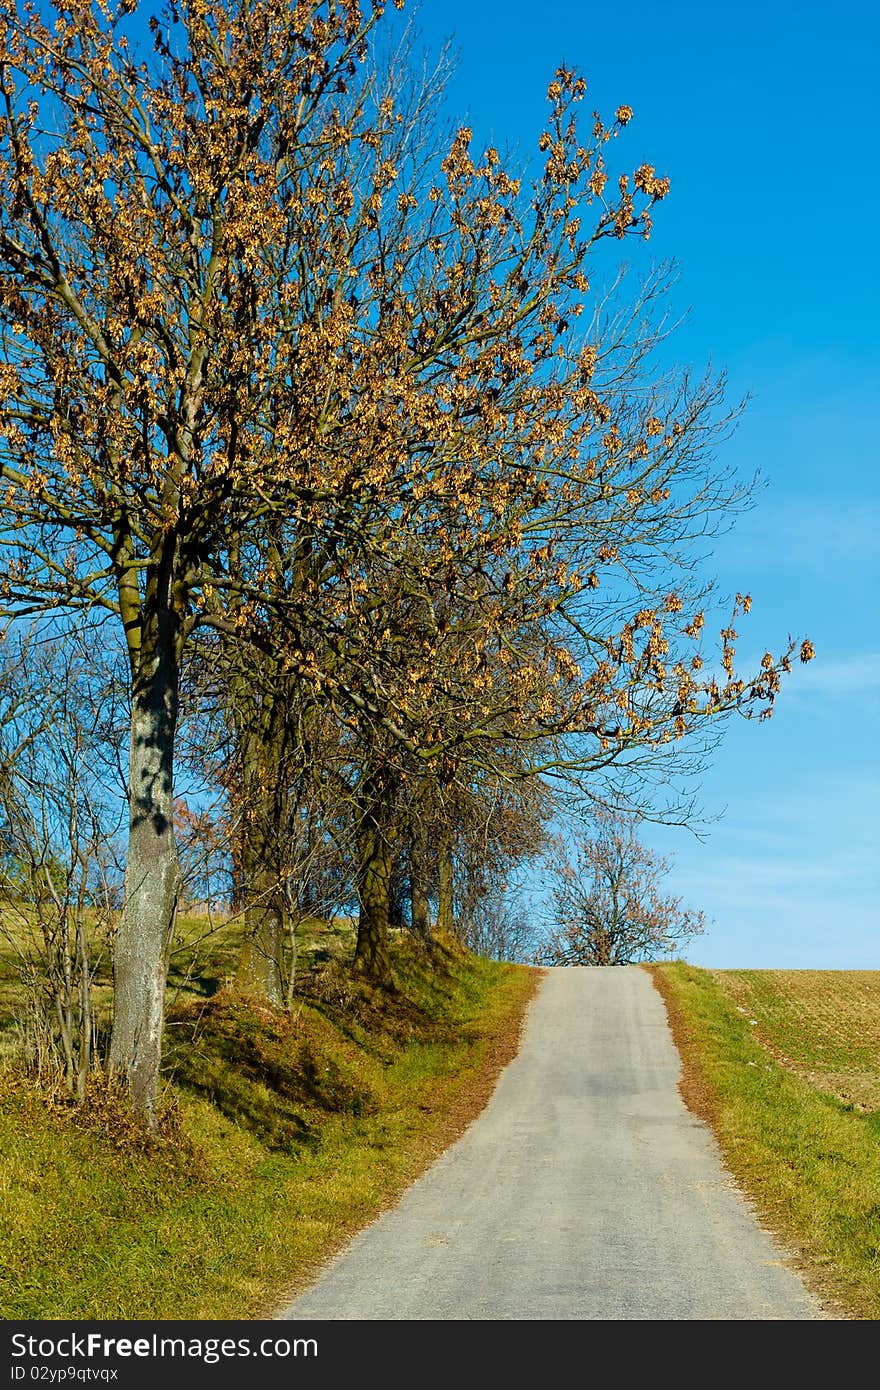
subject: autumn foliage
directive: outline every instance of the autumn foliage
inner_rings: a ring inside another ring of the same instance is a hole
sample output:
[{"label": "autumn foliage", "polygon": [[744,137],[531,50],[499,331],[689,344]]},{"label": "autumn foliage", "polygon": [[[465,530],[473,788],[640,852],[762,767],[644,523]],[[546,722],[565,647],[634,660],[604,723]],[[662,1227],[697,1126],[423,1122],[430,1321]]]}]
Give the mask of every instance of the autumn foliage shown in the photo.
[{"label": "autumn foliage", "polygon": [[137,1110],[152,1123],[161,1054],[165,967],[182,876],[174,835],[174,777],[183,690],[200,692],[184,713],[229,731],[228,828],[238,846],[251,955],[245,979],[276,1004],[297,858],[287,850],[306,813],[328,815],[310,844],[348,824],[362,919],[357,963],[388,986],[386,894],[399,841],[423,815],[433,835],[478,786],[548,776],[584,786],[613,765],[634,773],[734,711],[768,715],[797,648],[792,642],[745,675],[735,667],[736,625],[750,604],[743,594],[716,641],[706,640],[706,580],[695,571],[694,543],[748,491],[714,467],[712,450],[725,423],[720,382],[654,368],[669,272],[648,272],[634,293],[601,294],[603,258],[626,238],[646,239],[670,183],[652,164],[615,168],[616,143],[634,116],[626,104],[607,119],[585,107],[586,80],[566,66],[553,75],[528,177],[462,127],[443,140],[437,80],[421,80],[402,54],[383,68],[372,38],[389,17],[349,0],[188,0],[155,18],[99,0],[66,0],[53,8],[7,2],[0,21],[0,596],[7,618],[100,611],[114,619],[130,670],[129,833],[125,902],[116,943],[116,1008],[110,1064],[128,1079]]}]

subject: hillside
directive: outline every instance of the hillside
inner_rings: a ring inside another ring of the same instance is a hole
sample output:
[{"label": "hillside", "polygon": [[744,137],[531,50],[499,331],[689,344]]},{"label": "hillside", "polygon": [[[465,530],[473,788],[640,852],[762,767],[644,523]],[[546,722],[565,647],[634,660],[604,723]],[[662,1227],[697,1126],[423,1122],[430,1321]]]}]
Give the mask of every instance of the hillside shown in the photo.
[{"label": "hillside", "polygon": [[[351,931],[345,923],[329,929],[316,923],[303,948],[295,1001],[289,1014],[252,1007],[226,988],[224,970],[230,947],[222,931],[175,962],[167,1030],[162,1139],[149,1143],[132,1126],[126,1105],[99,1080],[81,1109],[58,1089],[47,1099],[12,1061],[10,1024],[2,1082],[0,1225],[1,1305],[6,1319],[258,1317],[306,1278],[310,1270],[395,1198],[483,1107],[499,1070],[516,1050],[520,1020],[540,972],[477,959],[451,939],[441,940],[432,964],[407,932],[393,934],[397,994],[388,995],[352,981],[339,959],[351,949]],[[190,922],[190,940],[202,935],[199,923]],[[13,992],[7,960],[6,1003]]]}]

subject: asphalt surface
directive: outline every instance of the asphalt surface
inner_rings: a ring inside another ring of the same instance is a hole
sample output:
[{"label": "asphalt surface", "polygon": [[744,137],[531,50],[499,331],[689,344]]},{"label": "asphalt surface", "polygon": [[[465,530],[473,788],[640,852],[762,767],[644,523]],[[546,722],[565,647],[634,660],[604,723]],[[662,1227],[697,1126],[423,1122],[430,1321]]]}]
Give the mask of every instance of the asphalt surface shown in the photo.
[{"label": "asphalt surface", "polygon": [[401,1320],[815,1319],[824,1315],[724,1169],[711,1131],[686,1110],[677,1091],[679,1063],[662,1002],[647,973],[636,967],[570,968],[550,970],[529,1009],[520,1052],[502,1074],[487,1109],[386,1214],[360,1234],[328,1267],[316,1283],[279,1316],[286,1319]]}]

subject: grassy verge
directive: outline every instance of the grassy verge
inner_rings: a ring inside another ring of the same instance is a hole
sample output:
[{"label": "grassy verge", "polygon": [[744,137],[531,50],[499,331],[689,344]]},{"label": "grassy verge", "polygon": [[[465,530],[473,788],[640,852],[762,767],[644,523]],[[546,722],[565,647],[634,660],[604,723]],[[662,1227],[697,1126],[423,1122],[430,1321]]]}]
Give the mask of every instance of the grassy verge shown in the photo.
[{"label": "grassy verge", "polygon": [[[859,1074],[866,1095],[864,1046],[854,1029],[850,1056],[839,1035],[839,1010],[799,1005],[792,995],[791,972],[711,972],[677,963],[651,967],[654,982],[667,1004],[671,1028],[682,1057],[681,1093],[689,1107],[712,1126],[729,1166],[766,1224],[794,1251],[805,1278],[834,1316],[873,1320],[880,1315],[880,1113],[856,1103],[816,1080],[815,1056],[827,1056],[837,1075]],[[852,1001],[842,971],[832,987]],[[810,988],[800,990],[806,1000],[816,981],[804,981]],[[822,1017],[835,1037],[823,1036]]]},{"label": "grassy verge", "polygon": [[247,1006],[223,988],[200,993],[195,974],[170,1009],[167,1054],[167,1136],[146,1148],[127,1129],[119,1106],[98,1088],[84,1110],[47,1102],[10,1070],[4,1072],[0,1134],[0,1301],[5,1319],[213,1318],[270,1316],[354,1232],[396,1200],[404,1189],[486,1104],[499,1071],[516,1051],[522,1014],[540,976],[535,970],[479,960],[447,940],[432,967],[403,933],[394,951],[399,993],[388,998],[352,981],[329,950],[320,951],[303,978],[293,1011],[287,1016]]}]

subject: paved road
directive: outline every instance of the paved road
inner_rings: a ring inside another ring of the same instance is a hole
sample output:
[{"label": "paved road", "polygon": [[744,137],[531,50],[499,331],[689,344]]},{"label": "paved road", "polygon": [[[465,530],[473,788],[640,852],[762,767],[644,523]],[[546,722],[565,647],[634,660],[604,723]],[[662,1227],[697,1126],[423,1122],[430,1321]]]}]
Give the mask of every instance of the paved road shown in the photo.
[{"label": "paved road", "polygon": [[756,1219],[722,1166],[710,1131],[686,1111],[676,1089],[679,1063],[662,1004],[646,972],[637,967],[577,968],[551,970],[529,1009],[520,1053],[503,1073],[489,1106],[461,1138],[408,1190],[400,1204],[364,1231],[281,1316],[288,1319],[384,1320],[449,1319],[582,1320],[633,1319],[812,1319],[824,1315]]}]

